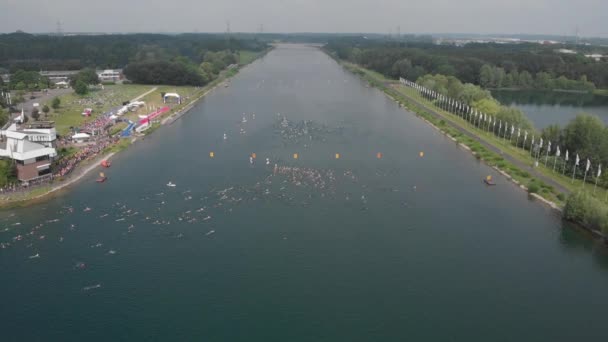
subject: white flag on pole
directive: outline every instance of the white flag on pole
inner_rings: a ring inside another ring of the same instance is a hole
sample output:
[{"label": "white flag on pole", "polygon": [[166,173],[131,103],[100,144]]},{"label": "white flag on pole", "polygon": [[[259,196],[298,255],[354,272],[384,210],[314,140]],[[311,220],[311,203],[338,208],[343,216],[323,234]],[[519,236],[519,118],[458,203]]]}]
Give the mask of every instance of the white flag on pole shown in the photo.
[{"label": "white flag on pole", "polygon": [[511,127],[511,135],[513,135],[515,129],[513,124]]},{"label": "white flag on pole", "polygon": [[540,139],[539,148],[542,149],[543,145],[543,141],[542,136]]},{"label": "white flag on pole", "polygon": [[589,170],[591,163],[590,165],[590,161],[591,160],[587,159],[586,167],[585,171],[587,172]]},{"label": "white flag on pole", "polygon": [[561,153],[559,146],[557,146],[556,155],[558,157],[560,157]]},{"label": "white flag on pole", "polygon": [[551,149],[551,143],[549,140],[548,147],[548,151],[547,149],[548,153],[549,153]]},{"label": "white flag on pole", "polygon": [[576,156],[575,162],[575,166],[578,166],[579,164],[580,159],[578,153]]},{"label": "white flag on pole", "polygon": [[521,130],[518,126],[517,138],[519,139],[519,138],[521,134]]},{"label": "white flag on pole", "polygon": [[567,149],[566,151],[565,160],[568,161],[569,159],[569,153]]},{"label": "white flag on pole", "polygon": [[601,164],[598,165],[598,170],[597,177],[599,178],[601,175]]}]

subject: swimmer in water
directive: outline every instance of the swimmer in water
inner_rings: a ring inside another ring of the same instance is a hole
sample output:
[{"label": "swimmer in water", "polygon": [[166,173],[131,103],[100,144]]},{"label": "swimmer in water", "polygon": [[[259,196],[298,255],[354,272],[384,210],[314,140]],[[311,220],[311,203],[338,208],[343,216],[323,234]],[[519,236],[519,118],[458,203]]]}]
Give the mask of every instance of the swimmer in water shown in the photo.
[{"label": "swimmer in water", "polygon": [[83,287],[83,291],[88,291],[94,289],[100,288],[101,286],[101,284],[95,284],[95,285]]}]

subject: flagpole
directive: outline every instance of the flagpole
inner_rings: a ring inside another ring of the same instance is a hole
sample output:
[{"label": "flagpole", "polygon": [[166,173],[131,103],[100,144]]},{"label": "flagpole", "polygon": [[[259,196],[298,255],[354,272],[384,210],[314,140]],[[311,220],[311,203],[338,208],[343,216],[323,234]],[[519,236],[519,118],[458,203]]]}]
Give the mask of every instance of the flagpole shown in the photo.
[{"label": "flagpole", "polygon": [[574,183],[574,177],[576,169],[576,165],[577,167],[576,162],[573,170],[572,179],[572,183]]},{"label": "flagpole", "polygon": [[595,193],[599,179],[601,175],[601,164],[598,165],[598,170],[595,184],[594,189],[594,195]]},{"label": "flagpole", "polygon": [[553,171],[555,171],[556,161],[557,163],[557,157],[554,157],[554,160]]},{"label": "flagpole", "polygon": [[593,193],[595,194],[599,178],[600,177],[596,177],[596,180]]},{"label": "flagpole", "polygon": [[588,174],[587,169],[584,174],[584,178],[582,186],[583,190],[584,188],[584,187],[586,180],[587,172]]}]

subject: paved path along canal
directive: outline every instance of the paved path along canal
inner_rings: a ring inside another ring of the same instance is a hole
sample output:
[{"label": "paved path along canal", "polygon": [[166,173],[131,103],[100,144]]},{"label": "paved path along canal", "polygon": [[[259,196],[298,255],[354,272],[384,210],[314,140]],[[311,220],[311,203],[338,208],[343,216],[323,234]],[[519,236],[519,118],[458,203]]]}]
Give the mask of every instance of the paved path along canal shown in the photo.
[{"label": "paved path along canal", "polygon": [[[0,212],[0,288],[2,341],[401,341],[568,341],[607,337],[603,319],[608,302],[608,256],[605,248],[578,231],[566,226],[547,206],[528,200],[527,195],[411,113],[407,113],[376,89],[368,88],[316,48],[284,44],[240,72],[228,88],[218,87],[182,118],[115,156],[105,184],[95,184],[95,171],[68,193],[33,207]],[[488,173],[494,175],[499,185],[488,189],[480,182]]]}]

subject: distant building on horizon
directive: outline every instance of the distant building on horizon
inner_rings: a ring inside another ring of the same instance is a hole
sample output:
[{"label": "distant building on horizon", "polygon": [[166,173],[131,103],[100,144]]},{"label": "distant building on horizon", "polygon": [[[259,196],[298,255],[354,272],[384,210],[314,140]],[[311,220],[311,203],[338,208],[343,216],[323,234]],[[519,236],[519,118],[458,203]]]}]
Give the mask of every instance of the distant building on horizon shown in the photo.
[{"label": "distant building on horizon", "polygon": [[108,69],[101,71],[97,71],[97,74],[101,82],[115,82],[119,81],[123,78],[122,69]]}]

